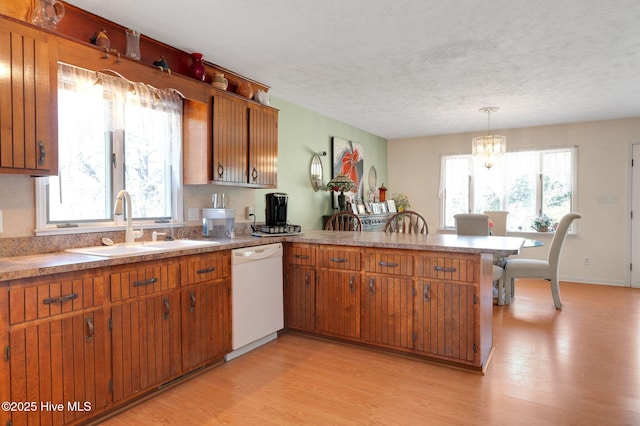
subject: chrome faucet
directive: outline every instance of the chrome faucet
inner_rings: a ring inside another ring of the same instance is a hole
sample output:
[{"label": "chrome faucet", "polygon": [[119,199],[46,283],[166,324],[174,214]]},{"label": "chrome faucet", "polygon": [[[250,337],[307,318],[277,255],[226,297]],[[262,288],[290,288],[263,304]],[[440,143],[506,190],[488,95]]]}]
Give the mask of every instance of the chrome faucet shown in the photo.
[{"label": "chrome faucet", "polygon": [[129,193],[125,190],[120,190],[116,198],[115,202],[114,211],[114,215],[123,215],[123,198],[126,205],[126,218],[127,222],[125,234],[125,243],[130,243],[134,242],[136,238],[139,238],[143,236],[143,230],[134,231],[133,227],[132,216],[132,206],[131,199]]}]

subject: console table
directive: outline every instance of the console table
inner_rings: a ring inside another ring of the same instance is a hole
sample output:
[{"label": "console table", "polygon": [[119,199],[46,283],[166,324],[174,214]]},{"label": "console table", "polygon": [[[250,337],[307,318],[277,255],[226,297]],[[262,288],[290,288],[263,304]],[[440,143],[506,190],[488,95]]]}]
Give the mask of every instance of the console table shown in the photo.
[{"label": "console table", "polygon": [[[358,215],[359,218],[362,224],[362,231],[371,232],[383,232],[385,225],[387,221],[394,213],[384,213],[382,214],[368,214]],[[323,229],[328,219],[332,216],[330,215],[323,215]]]}]

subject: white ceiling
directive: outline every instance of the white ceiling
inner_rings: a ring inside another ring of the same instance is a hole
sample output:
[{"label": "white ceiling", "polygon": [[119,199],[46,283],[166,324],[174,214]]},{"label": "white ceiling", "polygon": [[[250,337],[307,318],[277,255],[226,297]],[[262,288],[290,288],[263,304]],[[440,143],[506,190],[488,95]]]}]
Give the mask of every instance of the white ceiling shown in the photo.
[{"label": "white ceiling", "polygon": [[67,0],[74,5],[188,52],[201,51],[207,60],[270,86],[272,95],[388,139],[475,131],[486,132],[487,118],[477,110],[487,105],[502,108],[490,117],[494,129],[634,117],[640,117],[640,0],[561,0],[439,0],[236,0],[228,2],[201,0]]}]

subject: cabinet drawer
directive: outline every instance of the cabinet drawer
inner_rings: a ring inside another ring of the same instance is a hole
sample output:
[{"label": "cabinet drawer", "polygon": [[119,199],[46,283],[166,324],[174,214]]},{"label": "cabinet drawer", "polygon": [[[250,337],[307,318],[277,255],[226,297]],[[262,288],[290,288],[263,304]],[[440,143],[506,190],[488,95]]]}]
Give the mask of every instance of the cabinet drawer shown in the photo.
[{"label": "cabinet drawer", "polygon": [[379,273],[396,275],[409,276],[413,276],[413,256],[409,254],[393,252],[372,251],[366,253],[365,264],[365,271],[375,273]]},{"label": "cabinet drawer", "polygon": [[185,259],[185,264],[184,273],[182,281],[182,285],[196,284],[230,276],[230,251],[216,252],[190,256]]},{"label": "cabinet drawer", "polygon": [[475,275],[476,270],[480,270],[476,266],[476,255],[468,254],[459,254],[453,255],[449,253],[442,254],[434,253],[429,255],[416,257],[416,265],[417,275],[421,277],[452,281],[467,282],[471,283],[476,282]]},{"label": "cabinet drawer", "polygon": [[164,261],[141,263],[115,268],[109,273],[110,293],[111,301],[113,302],[160,292],[173,288],[177,288],[179,280],[179,266],[175,261],[169,260]]},{"label": "cabinet drawer", "polygon": [[286,259],[286,264],[293,264],[298,265],[316,267],[316,250],[315,246],[303,244],[291,244],[285,247]]},{"label": "cabinet drawer", "polygon": [[359,271],[361,267],[360,264],[360,249],[356,248],[326,246],[319,249],[320,265],[322,267],[343,270],[352,270]]},{"label": "cabinet drawer", "polygon": [[82,310],[103,304],[104,290],[104,280],[102,275],[95,276],[70,274],[70,275],[48,277],[48,279],[32,279],[15,281],[11,282],[9,290],[9,312],[10,324],[16,324],[28,321],[45,318],[61,314]]}]

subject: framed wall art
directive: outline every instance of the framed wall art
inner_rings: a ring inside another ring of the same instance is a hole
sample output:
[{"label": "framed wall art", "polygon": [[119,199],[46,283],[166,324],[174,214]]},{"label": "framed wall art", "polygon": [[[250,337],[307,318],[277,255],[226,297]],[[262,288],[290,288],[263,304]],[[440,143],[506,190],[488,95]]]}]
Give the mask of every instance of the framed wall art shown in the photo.
[{"label": "framed wall art", "polygon": [[332,178],[340,174],[345,174],[351,178],[356,184],[357,189],[353,194],[358,196],[353,198],[363,199],[364,191],[363,187],[364,163],[364,148],[362,144],[337,137],[332,137]]}]

